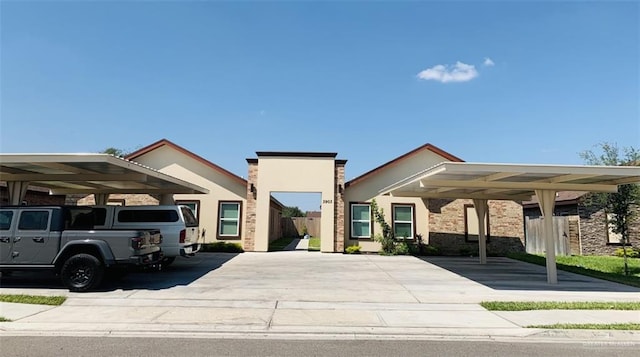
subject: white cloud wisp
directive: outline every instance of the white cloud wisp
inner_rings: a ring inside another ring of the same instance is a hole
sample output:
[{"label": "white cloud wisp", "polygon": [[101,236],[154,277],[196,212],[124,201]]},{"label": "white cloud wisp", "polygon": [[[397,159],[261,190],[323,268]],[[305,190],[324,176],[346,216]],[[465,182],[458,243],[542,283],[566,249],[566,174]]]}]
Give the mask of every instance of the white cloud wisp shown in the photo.
[{"label": "white cloud wisp", "polygon": [[483,63],[483,64],[485,67],[494,66],[495,64],[491,59],[491,58],[486,57]]},{"label": "white cloud wisp", "polygon": [[435,80],[443,83],[454,82],[464,82],[469,81],[478,76],[478,73],[474,65],[465,64],[459,61],[453,66],[447,65],[437,65],[422,71],[416,76],[422,80]]}]

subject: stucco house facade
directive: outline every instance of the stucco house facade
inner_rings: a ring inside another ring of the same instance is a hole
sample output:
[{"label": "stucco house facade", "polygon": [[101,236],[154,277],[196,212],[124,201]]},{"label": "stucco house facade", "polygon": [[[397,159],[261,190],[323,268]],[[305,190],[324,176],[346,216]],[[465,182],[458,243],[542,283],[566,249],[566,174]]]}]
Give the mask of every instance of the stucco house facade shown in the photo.
[{"label": "stucco house facade", "polygon": [[[269,243],[280,237],[280,223],[282,204],[270,195],[274,192],[320,192],[322,197],[321,220],[321,252],[343,252],[348,245],[359,245],[362,252],[378,252],[381,246],[373,238],[382,228],[374,221],[371,210],[371,203],[374,198],[397,235],[413,241],[420,234],[424,243],[437,247],[444,254],[469,254],[478,251],[478,223],[471,200],[458,199],[452,200],[384,196],[378,193],[381,189],[417,171],[445,161],[462,161],[461,159],[430,144],[426,144],[349,181],[345,181],[346,160],[336,158],[337,153],[281,152],[257,152],[257,158],[248,158],[247,180],[169,141],[163,139],[127,155],[128,159],[208,189],[208,194],[177,194],[173,196],[174,202],[190,205],[195,211],[205,232],[204,242],[224,241],[240,243],[246,251],[268,251]],[[510,251],[524,251],[524,238],[522,206],[515,201],[489,201],[487,250],[489,254],[500,254]],[[113,194],[109,196],[109,204],[159,204],[159,198],[146,195],[121,195]],[[79,199],[78,204],[93,204],[91,196]],[[305,176],[286,174],[291,172],[304,172]]]}]

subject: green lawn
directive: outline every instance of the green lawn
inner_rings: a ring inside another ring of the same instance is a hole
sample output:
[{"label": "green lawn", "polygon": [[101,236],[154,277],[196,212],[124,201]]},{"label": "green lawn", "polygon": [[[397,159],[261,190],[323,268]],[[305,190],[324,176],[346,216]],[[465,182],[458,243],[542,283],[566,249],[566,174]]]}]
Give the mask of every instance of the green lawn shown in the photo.
[{"label": "green lawn", "polygon": [[640,324],[636,323],[618,323],[614,324],[564,324],[542,325],[535,325],[525,326],[528,328],[559,329],[587,329],[610,330],[640,330]]},{"label": "green lawn", "polygon": [[269,251],[280,251],[284,249],[287,246],[295,239],[297,239],[294,237],[283,237],[269,243]]},{"label": "green lawn", "polygon": [[320,251],[320,237],[310,237],[309,240],[308,250],[311,251]]},{"label": "green lawn", "polygon": [[[557,256],[556,259],[558,269],[602,279],[637,287],[640,287],[640,259],[636,258],[628,258],[628,264],[630,273],[629,277],[624,275],[624,267],[623,258],[611,256]],[[510,253],[507,257],[543,266],[547,263],[544,256],[521,253]]]},{"label": "green lawn", "polygon": [[6,318],[0,316],[0,322],[8,322],[12,321],[10,319],[6,319]]},{"label": "green lawn", "polygon": [[60,305],[66,301],[66,297],[62,296],[45,296],[23,295],[18,295],[0,294],[0,301],[3,302],[17,303],[28,304],[51,305],[57,306]]},{"label": "green lawn", "polygon": [[529,302],[507,301],[486,301],[479,304],[488,310],[493,311],[515,311],[538,310],[640,310],[640,302],[552,302]]}]

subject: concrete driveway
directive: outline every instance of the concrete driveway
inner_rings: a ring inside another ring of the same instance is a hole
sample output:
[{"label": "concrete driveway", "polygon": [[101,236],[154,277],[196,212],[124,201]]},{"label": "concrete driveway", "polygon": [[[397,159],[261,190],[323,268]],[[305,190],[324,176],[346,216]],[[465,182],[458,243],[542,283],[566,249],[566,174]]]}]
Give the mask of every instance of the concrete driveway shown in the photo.
[{"label": "concrete driveway", "polygon": [[91,334],[141,334],[152,333],[200,335],[205,334],[313,334],[409,336],[529,336],[539,334],[541,330],[521,328],[526,325],[561,322],[640,322],[640,314],[636,312],[596,311],[588,312],[537,312],[533,314],[488,312],[477,303],[487,300],[610,301],[640,301],[639,289],[559,271],[559,285],[546,284],[545,268],[504,258],[490,258],[487,265],[479,265],[475,258],[443,257],[418,258],[407,256],[349,255],[290,251],[286,252],[230,254],[220,253],[204,253],[190,259],[179,259],[167,271],[131,274],[120,282],[105,284],[103,291],[87,293],[69,293],[52,277],[41,276],[35,283],[20,274],[2,279],[0,293],[15,294],[67,295],[69,299],[61,306],[12,316],[11,312],[20,310],[12,304],[1,304],[0,314],[15,321],[0,324],[3,333],[38,333],[43,332]]}]

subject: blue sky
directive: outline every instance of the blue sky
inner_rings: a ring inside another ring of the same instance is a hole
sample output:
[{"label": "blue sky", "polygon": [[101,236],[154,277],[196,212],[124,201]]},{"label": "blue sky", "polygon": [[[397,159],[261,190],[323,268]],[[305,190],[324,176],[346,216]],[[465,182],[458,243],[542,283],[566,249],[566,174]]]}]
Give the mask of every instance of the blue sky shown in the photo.
[{"label": "blue sky", "polygon": [[154,2],[1,1],[0,28],[0,152],[98,152],[110,146],[132,151],[164,137],[239,175],[246,176],[246,157],[255,157],[255,151],[337,151],[339,158],[347,159],[347,180],[429,142],[467,161],[581,164],[578,153],[600,142],[612,142],[622,146],[640,146],[640,8],[637,2],[505,2],[501,1],[407,2]]}]

